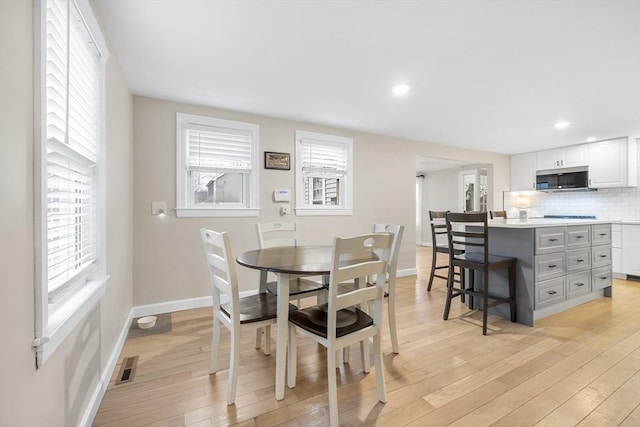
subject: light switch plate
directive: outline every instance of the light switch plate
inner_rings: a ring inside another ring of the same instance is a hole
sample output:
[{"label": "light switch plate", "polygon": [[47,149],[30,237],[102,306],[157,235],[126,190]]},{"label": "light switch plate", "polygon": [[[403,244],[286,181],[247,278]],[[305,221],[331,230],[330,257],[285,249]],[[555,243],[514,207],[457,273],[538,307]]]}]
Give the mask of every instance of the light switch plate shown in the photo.
[{"label": "light switch plate", "polygon": [[152,202],[151,205],[151,211],[152,215],[162,215],[167,213],[167,206],[166,202]]}]

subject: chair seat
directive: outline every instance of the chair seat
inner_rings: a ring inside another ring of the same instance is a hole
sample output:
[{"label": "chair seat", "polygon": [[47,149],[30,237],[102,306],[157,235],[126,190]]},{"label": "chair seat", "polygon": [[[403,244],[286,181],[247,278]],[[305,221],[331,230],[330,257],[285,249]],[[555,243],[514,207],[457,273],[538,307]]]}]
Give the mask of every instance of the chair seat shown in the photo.
[{"label": "chair seat", "polygon": [[[239,315],[241,324],[256,322],[271,319],[275,319],[277,314],[277,299],[274,295],[267,293],[260,293],[244,297],[239,299]],[[223,313],[229,317],[230,317],[230,303],[225,303],[220,306]],[[289,304],[289,312],[297,310],[296,306],[292,304]]]},{"label": "chair seat", "polygon": [[[289,283],[289,292],[290,296],[297,295],[314,292],[321,290],[326,290],[325,286],[321,283],[316,282],[311,280],[300,278],[292,278]],[[270,294],[277,295],[277,282],[267,282],[266,287],[267,290]]]},{"label": "chair seat", "polygon": [[[461,254],[453,256],[453,263],[467,268],[482,270],[485,268],[484,259],[484,254],[480,252],[468,252]],[[488,264],[487,266],[489,270],[500,268],[503,268],[508,265],[515,262],[516,258],[497,255],[488,254]]]},{"label": "chair seat", "polygon": [[[327,316],[328,304],[321,304],[323,305],[314,306],[296,310],[295,312],[290,312],[289,321],[303,329],[325,338],[327,337]],[[351,307],[337,311],[337,326],[336,337],[340,337],[371,326],[373,325],[373,319],[361,310],[355,307]]]},{"label": "chair seat", "polygon": [[[436,246],[435,252],[449,254],[449,248],[446,246]],[[457,255],[464,254],[465,252],[465,250],[461,249],[454,249],[454,254]]]}]

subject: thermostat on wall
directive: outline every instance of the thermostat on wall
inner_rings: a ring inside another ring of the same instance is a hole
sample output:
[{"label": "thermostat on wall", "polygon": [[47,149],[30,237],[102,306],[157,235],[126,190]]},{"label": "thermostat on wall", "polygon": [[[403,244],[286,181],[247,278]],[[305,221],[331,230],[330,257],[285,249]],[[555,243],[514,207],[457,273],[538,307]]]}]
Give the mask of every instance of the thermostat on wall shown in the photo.
[{"label": "thermostat on wall", "polygon": [[291,198],[291,191],[288,189],[278,189],[274,190],[274,200],[278,202],[289,202]]}]

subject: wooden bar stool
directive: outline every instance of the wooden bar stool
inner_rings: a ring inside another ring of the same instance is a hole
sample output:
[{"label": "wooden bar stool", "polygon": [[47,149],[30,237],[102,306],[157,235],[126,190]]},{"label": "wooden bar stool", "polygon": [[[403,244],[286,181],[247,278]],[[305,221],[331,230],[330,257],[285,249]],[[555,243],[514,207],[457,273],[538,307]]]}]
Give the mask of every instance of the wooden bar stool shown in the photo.
[{"label": "wooden bar stool", "polygon": [[499,218],[505,219],[507,218],[506,211],[490,211],[490,219]]},{"label": "wooden bar stool", "polygon": [[[511,321],[516,323],[515,272],[516,258],[489,254],[488,227],[487,213],[455,213],[447,212],[446,217],[446,224],[448,239],[448,245],[451,252],[454,247],[465,247],[465,253],[450,256],[450,264],[446,302],[443,316],[444,320],[448,319],[452,299],[458,296],[470,295],[470,307],[473,308],[474,297],[480,298],[482,302],[481,308],[483,312],[483,335],[487,335],[487,324],[488,308],[503,304],[510,304]],[[509,296],[507,297],[494,295],[489,293],[489,272],[493,270],[508,268]],[[460,287],[455,286],[453,270],[456,266],[462,269],[470,269],[469,286],[461,280]],[[475,291],[475,271],[483,272],[482,290]]]},{"label": "wooden bar stool", "polygon": [[[448,260],[447,264],[437,265],[437,254],[440,253],[446,254],[450,257],[450,250],[446,240],[444,244],[438,242],[438,237],[441,236],[445,239],[447,234],[446,227],[445,217],[448,211],[429,211],[432,239],[432,259],[430,276],[428,284],[427,291],[430,291],[435,277],[448,280],[448,276],[437,274],[437,270],[442,269],[447,269],[451,266]],[[453,252],[458,255],[464,253],[464,250],[457,248]],[[457,272],[454,271],[454,275],[460,276],[460,270]],[[459,278],[455,280],[459,283]]]}]

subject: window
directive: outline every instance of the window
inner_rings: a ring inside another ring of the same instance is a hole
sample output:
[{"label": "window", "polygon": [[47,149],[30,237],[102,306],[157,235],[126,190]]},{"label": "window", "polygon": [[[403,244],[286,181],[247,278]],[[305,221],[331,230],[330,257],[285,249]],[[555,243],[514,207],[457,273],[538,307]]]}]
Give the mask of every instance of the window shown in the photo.
[{"label": "window", "polygon": [[296,131],[296,215],[352,215],[352,152],[353,140],[349,138],[302,131]]},{"label": "window", "polygon": [[104,66],[108,53],[88,1],[47,0],[33,3],[36,16],[35,37],[39,58],[35,63],[40,84],[36,86],[36,127],[35,131],[36,215],[36,337],[34,341],[37,366],[41,366],[64,338],[95,305],[104,292],[106,273],[104,258],[104,187],[103,113],[103,86]]},{"label": "window", "polygon": [[257,160],[259,129],[259,125],[178,113],[177,118],[177,215],[188,217],[225,216],[257,216],[257,176],[258,164]]}]

